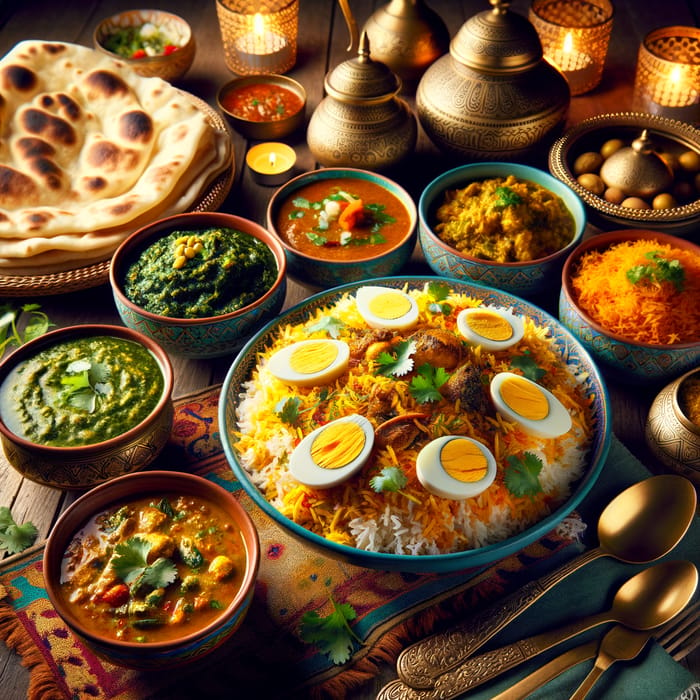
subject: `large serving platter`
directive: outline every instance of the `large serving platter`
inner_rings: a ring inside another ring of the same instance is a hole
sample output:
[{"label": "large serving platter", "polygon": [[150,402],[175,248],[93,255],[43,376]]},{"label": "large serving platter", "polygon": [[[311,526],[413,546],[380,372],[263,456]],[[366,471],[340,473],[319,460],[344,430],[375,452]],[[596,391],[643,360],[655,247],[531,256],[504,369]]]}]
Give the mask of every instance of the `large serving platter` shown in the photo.
[{"label": "large serving platter", "polygon": [[[418,573],[455,571],[490,564],[518,551],[551,531],[578,506],[590,491],[604,466],[608,454],[612,434],[608,395],[604,382],[592,358],[574,336],[552,316],[536,306],[520,298],[492,288],[448,278],[424,276],[383,278],[351,283],[320,292],[291,308],[261,329],[240,351],[229,370],[223,385],[219,407],[219,422],[225,455],[235,475],[252,501],[278,525],[314,549],[330,557],[370,568]],[[242,385],[249,379],[256,365],[258,353],[268,347],[281,325],[302,323],[318,309],[333,304],[345,293],[352,293],[367,284],[399,288],[422,289],[425,284],[434,281],[447,282],[454,291],[480,299],[486,304],[510,307],[517,313],[530,317],[539,325],[550,327],[554,347],[564,362],[586,375],[585,388],[591,397],[594,434],[585,473],[573,489],[569,499],[541,521],[517,535],[481,548],[441,555],[399,555],[366,551],[333,542],[311,532],[284,516],[264,498],[240,463],[235,443],[236,410]]]},{"label": "large serving platter", "polygon": [[[27,297],[63,294],[97,286],[108,282],[111,257],[64,271],[39,274],[12,275],[0,272],[0,297],[23,296]],[[221,206],[228,195],[233,184],[235,159],[232,146],[230,159],[226,168],[206,186],[188,211],[215,211]],[[226,134],[230,139],[230,129],[220,113],[196,96],[180,90],[206,117],[213,128]]]}]

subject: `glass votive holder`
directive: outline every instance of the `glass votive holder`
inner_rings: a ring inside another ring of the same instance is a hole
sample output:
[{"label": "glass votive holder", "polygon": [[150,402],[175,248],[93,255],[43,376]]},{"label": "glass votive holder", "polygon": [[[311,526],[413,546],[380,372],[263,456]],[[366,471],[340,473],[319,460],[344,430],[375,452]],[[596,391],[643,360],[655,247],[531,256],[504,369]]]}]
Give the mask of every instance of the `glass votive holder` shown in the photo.
[{"label": "glass votive holder", "polygon": [[691,123],[700,122],[700,29],[686,26],[669,26],[654,30],[645,37],[639,49],[632,102],[632,109]]},{"label": "glass votive holder", "polygon": [[606,59],[613,21],[614,9],[611,0],[532,0],[528,18],[536,30],[541,42],[545,58],[562,72],[568,80],[572,96],[589,92],[600,83]]},{"label": "glass votive holder", "polygon": [[296,62],[297,46],[299,0],[217,0],[217,12],[223,45],[225,62],[229,70],[240,75],[284,73],[292,68]]}]

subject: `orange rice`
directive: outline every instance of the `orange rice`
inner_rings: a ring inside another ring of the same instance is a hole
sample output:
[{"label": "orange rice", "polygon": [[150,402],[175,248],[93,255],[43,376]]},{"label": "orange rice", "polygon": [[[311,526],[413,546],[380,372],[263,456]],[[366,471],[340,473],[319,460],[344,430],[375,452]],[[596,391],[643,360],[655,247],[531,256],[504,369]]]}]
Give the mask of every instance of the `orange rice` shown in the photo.
[{"label": "orange rice", "polygon": [[[322,318],[331,316],[344,322],[337,339],[345,339],[368,328],[355,307],[354,296],[346,294],[331,308],[317,309],[306,322],[281,326],[268,350],[261,354],[250,379],[243,387],[237,409],[238,425],[236,449],[243,465],[269,502],[291,520],[330,540],[367,550],[406,554],[439,554],[475,548],[504,539],[541,520],[569,496],[571,486],[583,473],[592,433],[590,398],[584,395],[584,379],[564,363],[550,339],[549,330],[525,318],[525,337],[513,348],[493,353],[468,345],[467,361],[478,366],[485,383],[499,371],[520,371],[510,366],[511,356],[530,352],[537,365],[548,372],[539,382],[555,394],[571,414],[574,423],[568,434],[555,439],[533,438],[516,425],[505,420],[491,408],[485,412],[470,411],[446,399],[431,403],[417,403],[407,388],[411,377],[393,378],[375,374],[371,361],[361,360],[326,389],[290,387],[277,380],[266,367],[267,358],[282,347],[294,341],[316,337],[328,337],[326,332],[308,330]],[[323,423],[348,414],[368,415],[368,397],[376,384],[391,388],[396,413],[424,412],[430,415],[422,426],[425,436],[408,449],[376,448],[363,470],[341,485],[326,489],[310,488],[295,481],[286,467],[289,455],[304,436]],[[421,447],[433,438],[448,434],[466,435],[478,439],[492,450],[498,465],[498,474],[493,484],[479,496],[462,501],[440,498],[424,490],[416,475],[416,457]],[[544,492],[532,497],[514,497],[505,486],[503,473],[506,457],[525,451],[535,452],[544,464],[540,477]],[[420,328],[437,328],[457,332],[455,319],[461,309],[481,305],[481,300],[453,293],[445,300],[453,307],[449,316],[429,310],[430,298],[424,290],[410,290],[420,309],[420,321],[406,336]],[[400,492],[374,492],[368,481],[386,466],[400,466],[409,482]],[[301,399],[299,422],[293,427],[281,421],[276,412],[289,396]]]}]

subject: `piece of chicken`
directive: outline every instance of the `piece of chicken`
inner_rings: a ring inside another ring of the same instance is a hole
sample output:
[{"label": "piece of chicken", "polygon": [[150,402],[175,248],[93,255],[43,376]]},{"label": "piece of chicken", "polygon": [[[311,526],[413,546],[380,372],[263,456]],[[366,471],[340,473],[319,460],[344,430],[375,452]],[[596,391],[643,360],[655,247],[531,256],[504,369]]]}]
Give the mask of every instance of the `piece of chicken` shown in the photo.
[{"label": "piece of chicken", "polygon": [[407,338],[415,344],[415,351],[412,356],[414,360],[414,368],[418,368],[427,363],[434,367],[441,367],[449,372],[461,363],[464,352],[462,342],[454,333],[446,330],[436,329],[432,330],[418,330]]}]

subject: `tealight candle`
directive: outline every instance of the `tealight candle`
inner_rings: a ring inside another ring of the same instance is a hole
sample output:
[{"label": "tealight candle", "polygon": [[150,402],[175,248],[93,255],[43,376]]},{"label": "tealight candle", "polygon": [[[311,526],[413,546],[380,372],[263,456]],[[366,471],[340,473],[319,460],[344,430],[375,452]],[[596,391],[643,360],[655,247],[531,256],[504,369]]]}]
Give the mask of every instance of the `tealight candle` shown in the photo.
[{"label": "tealight candle", "polygon": [[246,155],[246,163],[250,170],[255,181],[260,185],[274,186],[282,184],[288,180],[296,163],[296,154],[293,148],[283,143],[270,142],[259,144],[251,148]]},{"label": "tealight candle", "polygon": [[568,32],[565,37],[562,48],[553,51],[545,57],[566,76],[573,95],[580,94],[591,81],[595,79],[596,67],[592,58],[584,52],[574,48],[572,33]]},{"label": "tealight candle", "polygon": [[238,61],[243,65],[247,65],[252,73],[264,73],[277,72],[280,65],[287,65],[291,55],[291,48],[285,37],[273,31],[268,26],[262,14],[256,13],[253,19],[253,31],[240,37],[235,40]]}]

